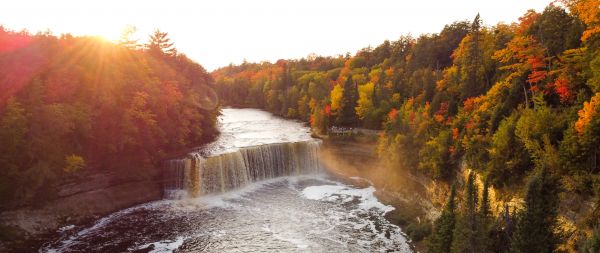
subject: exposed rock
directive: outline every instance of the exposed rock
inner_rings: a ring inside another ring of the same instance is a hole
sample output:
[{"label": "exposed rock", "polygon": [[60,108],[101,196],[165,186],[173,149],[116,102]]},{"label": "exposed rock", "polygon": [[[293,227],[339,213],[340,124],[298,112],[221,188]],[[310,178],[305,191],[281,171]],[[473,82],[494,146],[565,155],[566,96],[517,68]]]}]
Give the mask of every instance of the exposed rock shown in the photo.
[{"label": "exposed rock", "polygon": [[50,200],[40,208],[25,207],[0,213],[0,223],[5,226],[14,227],[25,231],[28,237],[32,237],[55,231],[61,227],[70,224],[76,224],[132,206],[162,198],[162,184],[159,179],[157,169],[142,175],[136,175],[132,173],[108,173],[104,171],[94,171],[60,186],[56,199]]}]

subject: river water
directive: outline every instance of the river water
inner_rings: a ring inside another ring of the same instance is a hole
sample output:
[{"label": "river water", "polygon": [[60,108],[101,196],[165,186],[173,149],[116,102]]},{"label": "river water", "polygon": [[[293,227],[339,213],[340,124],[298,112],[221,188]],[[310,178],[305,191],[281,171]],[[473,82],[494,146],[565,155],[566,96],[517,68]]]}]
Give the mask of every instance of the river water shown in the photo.
[{"label": "river water", "polygon": [[[187,169],[185,183],[180,184],[179,194],[170,194],[178,197],[148,203],[122,210],[100,219],[88,227],[67,226],[58,231],[61,238],[42,247],[40,252],[411,252],[410,246],[400,228],[387,221],[383,215],[394,208],[383,204],[374,195],[374,187],[360,188],[338,182],[328,177],[324,170],[312,168],[308,170],[299,167],[314,167],[315,162],[302,160],[319,160],[310,155],[311,149],[303,149],[305,141],[312,148],[315,140],[310,137],[309,129],[299,122],[280,119],[260,110],[248,109],[223,109],[219,122],[222,135],[218,140],[198,151],[205,157],[197,161],[218,161],[219,166],[198,166],[200,172],[188,175],[193,169]],[[205,188],[207,175],[213,176],[212,181],[221,181],[222,187],[215,187],[213,182],[209,192]],[[240,163],[228,162],[234,152],[240,152]],[[230,177],[236,177],[235,184],[226,184]],[[194,194],[188,194],[193,186],[197,186]],[[242,166],[244,170],[237,170],[231,166]],[[266,171],[263,167],[279,167],[287,169],[272,168]],[[296,151],[304,154],[300,156],[294,155]],[[259,153],[254,147],[260,147]],[[203,171],[220,170],[216,172]]]}]

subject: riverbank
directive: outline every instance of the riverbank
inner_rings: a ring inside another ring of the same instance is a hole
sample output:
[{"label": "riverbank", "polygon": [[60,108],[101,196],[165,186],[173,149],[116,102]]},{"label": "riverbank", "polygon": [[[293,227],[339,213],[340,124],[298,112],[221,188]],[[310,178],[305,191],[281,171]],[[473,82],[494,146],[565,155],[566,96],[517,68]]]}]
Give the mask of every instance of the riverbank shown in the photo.
[{"label": "riverbank", "polygon": [[[377,136],[363,134],[340,136],[319,136],[323,139],[322,154],[324,163],[329,172],[339,180],[353,185],[362,186],[374,185],[377,190],[375,194],[383,203],[394,206],[395,210],[387,214],[387,218],[395,224],[400,226],[412,241],[416,251],[422,252],[426,251],[426,245],[422,239],[430,233],[433,221],[439,216],[440,212],[447,200],[450,186],[446,183],[432,180],[428,176],[418,174],[409,170],[391,170],[381,163],[376,153],[377,147]],[[558,225],[564,236],[563,241],[558,247],[566,252],[574,252],[579,242],[588,238],[592,231],[582,231],[581,228],[585,226],[584,222],[598,210],[591,200],[585,200],[576,194],[565,193],[560,194],[561,201],[559,208]],[[514,208],[523,208],[522,189],[518,188],[496,189],[490,186],[489,193],[491,211],[497,216],[504,211],[506,206]],[[463,166],[456,176],[455,181],[460,188],[464,184],[464,180],[472,170]],[[475,182],[479,188],[483,189],[483,177],[475,170]]]},{"label": "riverbank", "polygon": [[377,190],[375,194],[384,203],[392,206],[396,209],[386,215],[389,220],[400,227],[412,241],[415,251],[421,252],[427,249],[422,239],[430,233],[432,221],[437,217],[445,200],[448,189],[447,185],[434,182],[423,176],[415,175],[405,171],[391,170],[381,163],[376,153],[377,141],[377,135],[358,134],[347,136],[321,136],[323,143],[321,150],[323,163],[329,173],[341,181],[363,187],[374,185]]},{"label": "riverbank", "polygon": [[53,199],[49,200],[41,206],[26,206],[13,210],[5,211],[0,214],[0,220],[2,237],[0,241],[0,251],[8,251],[27,252],[36,251],[42,243],[58,230],[64,227],[71,227],[89,223],[90,221],[128,207],[162,198],[162,183],[160,179],[161,171],[157,168],[135,173],[120,173],[95,170],[86,171],[75,178],[60,185],[58,194]]}]

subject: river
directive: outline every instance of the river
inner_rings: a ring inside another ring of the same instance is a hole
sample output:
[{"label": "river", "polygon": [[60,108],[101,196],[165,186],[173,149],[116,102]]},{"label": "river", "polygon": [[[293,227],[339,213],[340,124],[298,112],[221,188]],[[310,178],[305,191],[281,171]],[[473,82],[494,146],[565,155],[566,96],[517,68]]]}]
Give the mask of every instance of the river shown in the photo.
[{"label": "river", "polygon": [[191,153],[188,157],[167,162],[167,168],[171,168],[165,188],[166,199],[128,208],[99,219],[87,227],[66,226],[58,231],[60,239],[42,246],[40,252],[411,252],[410,246],[400,228],[386,220],[384,214],[394,209],[378,201],[374,195],[375,187],[359,188],[336,181],[328,176],[318,159],[319,140],[311,138],[309,130],[303,123],[277,118],[266,112],[253,109],[235,109],[223,109],[218,123],[222,134],[216,141]]}]

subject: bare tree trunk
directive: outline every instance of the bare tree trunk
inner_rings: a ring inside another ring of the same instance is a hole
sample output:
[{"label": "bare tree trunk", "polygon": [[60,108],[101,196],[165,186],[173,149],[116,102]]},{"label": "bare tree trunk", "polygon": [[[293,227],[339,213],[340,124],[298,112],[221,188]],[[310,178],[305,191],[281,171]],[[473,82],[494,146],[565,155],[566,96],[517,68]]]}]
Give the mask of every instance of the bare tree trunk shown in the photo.
[{"label": "bare tree trunk", "polygon": [[526,88],[523,84],[522,88],[523,87],[525,98],[525,105],[526,107],[524,108],[529,108],[528,97],[526,89]]},{"label": "bare tree trunk", "polygon": [[594,153],[594,166],[592,168],[592,173],[596,172],[596,168],[598,168],[598,151],[597,149]]}]

